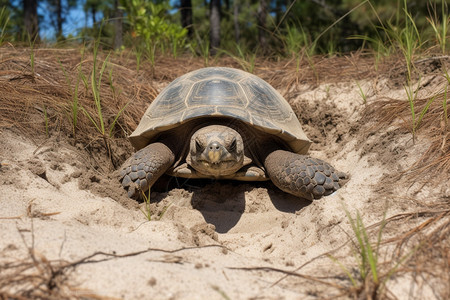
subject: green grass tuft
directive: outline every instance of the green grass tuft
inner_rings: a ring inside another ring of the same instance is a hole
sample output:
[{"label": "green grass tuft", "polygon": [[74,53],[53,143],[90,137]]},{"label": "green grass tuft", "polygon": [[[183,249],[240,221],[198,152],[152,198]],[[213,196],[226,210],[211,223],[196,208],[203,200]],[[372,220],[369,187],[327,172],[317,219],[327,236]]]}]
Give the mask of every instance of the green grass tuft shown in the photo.
[{"label": "green grass tuft", "polygon": [[430,17],[427,17],[427,21],[431,26],[435,35],[435,39],[441,50],[442,54],[445,54],[447,49],[447,41],[449,32],[448,32],[450,24],[450,18],[448,12],[448,7],[447,2],[443,1],[441,2],[442,6],[441,8],[442,12],[441,19],[438,18],[437,12],[436,3],[431,4]]},{"label": "green grass tuft", "polygon": [[153,213],[152,214],[150,203],[150,198],[151,192],[149,188],[148,192],[148,196],[144,193],[146,192],[142,192],[142,194],[144,201],[144,208],[140,208],[140,210],[144,215],[149,222],[150,220],[151,222]]},{"label": "green grass tuft", "polygon": [[329,258],[340,267],[349,279],[354,288],[353,291],[360,297],[364,295],[364,299],[382,299],[385,294],[386,284],[402,264],[414,254],[422,246],[421,242],[403,256],[398,258],[395,263],[380,263],[379,259],[380,255],[380,248],[384,229],[387,223],[386,216],[386,210],[383,215],[383,219],[379,224],[376,241],[371,243],[370,239],[370,235],[365,226],[360,214],[357,210],[356,217],[353,217],[348,210],[344,207],[345,212],[351,226],[353,233],[352,243],[354,247],[355,257],[358,267],[356,275],[334,256],[328,255]]},{"label": "green grass tuft", "polygon": [[[149,188],[148,193],[148,195],[146,195],[146,193],[142,191],[141,192],[142,196],[144,200],[144,207],[142,208],[140,208],[140,210],[148,221],[152,221],[153,220],[153,216],[154,214],[151,209],[151,200],[150,202],[151,196],[151,192]],[[173,203],[169,203],[171,204],[164,206],[159,215],[157,219],[157,220],[161,220],[167,210],[171,205]]]},{"label": "green grass tuft", "polygon": [[226,54],[231,57],[237,62],[238,62],[242,69],[247,72],[252,73],[254,72],[255,65],[256,61],[257,51],[256,51],[249,53],[245,53],[243,49],[241,48],[239,44],[236,44],[236,47],[237,55],[234,55],[233,53],[223,50],[220,52]]},{"label": "green grass tuft", "polygon": [[363,104],[366,104],[367,102],[367,95],[366,95],[358,81],[356,81],[357,87],[358,85],[360,95],[363,101]]},{"label": "green grass tuft", "polygon": [[411,126],[410,126],[413,139],[414,143],[416,139],[416,134],[417,130],[421,124],[424,117],[430,106],[434,101],[436,99],[437,95],[434,96],[429,99],[424,107],[420,112],[418,116],[417,114],[415,104],[420,84],[419,80],[417,91],[413,91],[411,86],[410,85],[408,86],[404,85],[404,88],[407,95],[408,101],[410,105],[411,119]]},{"label": "green grass tuft", "polygon": [[[78,93],[80,81],[82,80],[82,63],[84,59],[84,49],[82,52],[82,56],[80,64],[78,66],[78,75],[74,86],[72,91],[71,89],[72,97],[71,102],[67,114],[70,121],[74,138],[76,138],[77,134],[78,116],[80,109]],[[71,88],[71,81],[68,74],[65,69],[60,60],[58,61],[63,72],[66,80],[67,85]]]},{"label": "green grass tuft", "polygon": [[363,222],[359,212],[357,212],[356,217],[352,217],[349,211],[345,208],[344,208],[356,240],[355,247],[355,257],[358,267],[358,279],[340,262],[334,257],[330,255],[330,259],[338,265],[345,273],[355,288],[359,288],[361,282],[365,284],[371,282],[376,289],[380,284],[380,273],[378,267],[378,257],[382,234],[386,222],[385,221],[386,213],[384,214],[378,234],[376,243],[373,246],[369,238],[369,235]]},{"label": "green grass tuft", "polygon": [[7,10],[7,8],[5,5],[0,11],[0,46],[2,45],[6,38],[6,29],[8,25],[10,20],[10,16]]}]

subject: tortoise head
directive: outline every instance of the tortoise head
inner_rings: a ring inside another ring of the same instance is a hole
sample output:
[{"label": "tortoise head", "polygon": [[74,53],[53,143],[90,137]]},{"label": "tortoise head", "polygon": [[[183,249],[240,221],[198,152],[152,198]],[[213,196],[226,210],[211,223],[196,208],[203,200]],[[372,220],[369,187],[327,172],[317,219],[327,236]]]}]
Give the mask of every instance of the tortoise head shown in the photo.
[{"label": "tortoise head", "polygon": [[236,130],[222,125],[210,125],[197,130],[192,136],[190,143],[190,163],[193,168],[199,172],[206,175],[216,176],[215,177],[233,174],[243,166],[244,162],[244,146],[242,137]]}]

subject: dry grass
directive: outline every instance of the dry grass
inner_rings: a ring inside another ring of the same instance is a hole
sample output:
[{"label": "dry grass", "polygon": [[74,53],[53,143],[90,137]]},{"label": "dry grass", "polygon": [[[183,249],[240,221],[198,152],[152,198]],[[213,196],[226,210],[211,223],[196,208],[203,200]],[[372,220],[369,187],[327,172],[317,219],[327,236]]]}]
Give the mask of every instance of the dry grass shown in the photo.
[{"label": "dry grass", "polygon": [[[1,122],[0,126],[5,127],[16,126],[20,128],[26,128],[28,133],[44,133],[43,113],[44,109],[48,110],[50,129],[69,134],[67,130],[71,125],[68,116],[72,99],[73,86],[67,84],[62,65],[68,74],[70,83],[75,84],[78,75],[77,68],[80,63],[84,74],[89,74],[93,66],[93,56],[88,54],[83,61],[79,49],[35,49],[35,76],[32,75],[29,64],[28,49],[9,49],[1,48],[0,53],[0,88],[5,92],[0,95],[2,104],[0,110]],[[143,110],[149,102],[156,97],[158,90],[145,78],[149,75],[143,72],[138,76],[130,68],[124,67],[119,57],[118,61],[113,61],[109,66],[113,68],[112,79],[117,92],[113,95],[107,79],[103,80],[101,92],[105,103],[104,110],[105,118],[108,123],[127,102],[131,102],[120,121],[122,131],[115,132],[115,136],[122,137],[129,133],[139,122]],[[80,105],[91,113],[95,115],[92,92],[80,83],[79,96]],[[91,138],[95,136],[92,124],[80,113],[80,121],[79,125],[80,139],[84,135]],[[105,59],[105,54],[98,59]]]},{"label": "dry grass", "polygon": [[[403,99],[396,99],[385,97],[380,97],[366,107],[364,118],[375,120],[375,124],[370,130],[377,131],[392,126],[405,133],[411,133],[413,142],[417,139],[427,141],[428,148],[418,160],[405,172],[410,175],[410,179],[421,176],[428,181],[426,174],[430,176],[450,174],[450,110],[448,109],[450,96],[450,83],[446,77],[450,63],[450,56],[436,56],[416,61],[413,76],[417,83],[407,83],[405,79],[405,66],[394,66],[387,72],[390,86],[402,87],[410,94],[414,104],[414,117],[411,108],[411,104],[407,97]],[[427,89],[430,84],[435,85],[428,94],[421,93],[423,89]],[[416,98],[416,93],[423,96]],[[419,118],[423,112],[423,119]]]},{"label": "dry grass", "polygon": [[[449,94],[439,93],[426,98],[416,99],[416,113],[422,111],[433,96],[434,100],[425,114],[417,130],[418,138],[427,139],[430,141],[428,150],[414,163],[408,171],[413,175],[421,175],[425,173],[432,175],[439,174],[450,174],[450,122],[444,123],[444,117],[443,100],[449,105]],[[379,130],[381,127],[394,126],[400,129],[404,132],[411,132],[411,127],[412,117],[409,103],[403,99],[399,99],[383,98],[373,103],[368,107],[367,114],[371,117],[375,117],[378,123],[375,130]],[[447,111],[447,120],[450,116],[449,111]]]},{"label": "dry grass", "polygon": [[42,254],[36,253],[33,249],[29,249],[29,256],[22,260],[18,260],[10,261],[0,264],[0,299],[12,299],[16,300],[25,299],[109,299],[81,289],[69,284],[67,274],[70,270],[67,266],[68,262],[56,260],[49,261]]},{"label": "dry grass", "polygon": [[397,234],[399,236],[384,241],[385,244],[394,243],[395,249],[392,253],[392,259],[404,255],[414,249],[410,258],[395,274],[397,277],[408,273],[419,286],[422,281],[431,288],[437,299],[450,299],[450,287],[448,284],[450,281],[450,203],[448,199],[438,206],[428,210],[419,211],[412,213],[399,214],[388,219],[394,226],[400,222],[403,223],[418,219],[421,220],[420,224],[411,228],[406,232]]},{"label": "dry grass", "polygon": [[[93,66],[93,57],[91,53],[80,54],[82,49],[34,49],[35,61],[35,69],[33,74],[30,64],[30,48],[15,48],[10,45],[0,48],[0,87],[3,92],[0,96],[0,127],[13,127],[23,128],[26,133],[45,133],[44,113],[47,109],[50,129],[70,135],[70,120],[68,116],[80,63],[84,74],[89,75]],[[101,90],[105,119],[110,122],[121,108],[130,102],[120,119],[118,128],[122,129],[115,132],[114,137],[123,137],[133,131],[149,103],[155,98],[162,87],[160,83],[167,83],[188,72],[205,66],[201,58],[181,57],[176,59],[163,57],[156,61],[154,72],[149,63],[143,62],[138,73],[136,71],[136,62],[132,53],[124,51],[120,54],[111,54],[108,68],[112,68],[112,79],[116,92],[114,96],[107,80],[103,78]],[[372,59],[357,55],[346,57],[327,58],[316,56],[309,61],[303,60],[298,70],[294,60],[277,62],[267,59],[258,59],[255,68],[255,74],[266,80],[276,88],[287,90],[298,82],[316,84],[325,81],[340,81],[356,77],[367,78],[374,75]],[[95,115],[92,92],[81,84],[78,93],[80,105],[87,109],[91,115]],[[88,137],[87,141],[97,136],[90,121],[80,113],[80,120],[78,126],[79,138]],[[239,68],[239,62],[229,57],[223,57],[212,61],[210,65],[234,67]],[[99,53],[100,65],[109,53]],[[67,85],[64,70],[67,74],[72,85]],[[335,72],[337,67],[341,72]]]},{"label": "dry grass", "polygon": [[[382,244],[387,249],[391,249],[386,252],[385,261],[380,265],[380,269],[384,271],[384,276],[389,280],[406,276],[412,276],[412,280],[418,284],[422,281],[429,285],[429,286],[438,299],[448,299],[450,295],[448,283],[450,279],[450,216],[449,201],[445,201],[438,206],[431,209],[421,210],[399,214],[392,216],[386,220],[386,226],[390,226],[391,230],[397,232],[394,236],[389,238],[383,239]],[[358,294],[358,299],[397,299],[388,288],[379,290],[380,293],[375,298],[373,292],[377,290],[372,281],[367,281],[363,283]],[[399,224],[411,224],[407,228],[405,232],[398,232]],[[377,231],[381,223],[377,223],[367,228],[373,231]],[[398,264],[395,269],[392,268]]]}]

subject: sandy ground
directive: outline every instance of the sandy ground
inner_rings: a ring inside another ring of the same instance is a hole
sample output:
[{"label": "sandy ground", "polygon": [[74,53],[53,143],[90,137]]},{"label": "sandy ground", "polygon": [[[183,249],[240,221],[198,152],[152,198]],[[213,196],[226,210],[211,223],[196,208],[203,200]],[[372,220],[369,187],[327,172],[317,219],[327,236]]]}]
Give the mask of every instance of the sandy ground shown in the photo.
[{"label": "sandy ground", "polygon": [[[0,243],[1,263],[30,261],[30,248],[39,267],[26,272],[46,273],[45,265],[57,266],[74,263],[58,275],[62,292],[71,295],[98,295],[110,298],[135,299],[309,299],[338,297],[342,291],[334,286],[351,286],[343,270],[324,253],[334,250],[333,255],[351,270],[355,270],[356,262],[349,238],[352,232],[344,207],[353,215],[359,210],[365,224],[370,225],[381,220],[386,210],[388,216],[415,210],[419,202],[432,204],[450,196],[448,184],[419,186],[410,181],[396,179],[400,172],[407,169],[425,151],[429,142],[423,136],[413,145],[411,135],[394,129],[371,130],[371,125],[363,117],[364,106],[357,84],[348,82],[299,87],[292,91],[283,91],[293,107],[297,109],[305,131],[314,142],[310,154],[328,161],[338,169],[351,174],[351,180],[335,194],[312,202],[296,198],[283,193],[270,183],[240,183],[232,182],[192,183],[164,192],[152,192],[152,220],[148,221],[140,209],[146,209],[144,204],[127,200],[112,176],[91,168],[88,154],[82,148],[70,145],[65,137],[53,136],[41,145],[14,129],[2,129],[0,133]],[[398,299],[434,299],[433,286],[411,280],[406,274],[391,277],[388,287]],[[384,94],[404,99],[404,89],[387,85],[387,81],[359,82],[368,95],[368,104]],[[384,232],[387,238],[405,230],[399,225]],[[33,284],[23,281],[23,285],[10,286],[10,294]],[[313,276],[336,285],[324,284],[306,277]],[[437,79],[428,86],[435,87],[441,82]],[[286,272],[297,273],[288,277]]]}]

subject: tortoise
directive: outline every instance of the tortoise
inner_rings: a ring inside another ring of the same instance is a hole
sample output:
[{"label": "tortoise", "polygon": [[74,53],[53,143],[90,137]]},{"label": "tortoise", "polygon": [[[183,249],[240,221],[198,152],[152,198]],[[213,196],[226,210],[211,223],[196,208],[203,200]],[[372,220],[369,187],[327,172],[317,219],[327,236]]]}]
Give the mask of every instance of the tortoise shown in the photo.
[{"label": "tortoise", "polygon": [[306,155],[311,144],[304,132],[294,112],[286,100],[267,82],[254,75],[237,69],[221,67],[209,67],[190,72],[176,79],[165,88],[149,106],[136,129],[128,138],[137,151],[122,166],[119,172],[120,180],[130,198],[135,198],[150,188],[163,173],[173,176],[187,178],[209,178],[248,181],[259,181],[270,180],[281,190],[296,196],[312,200],[331,194],[340,188],[348,179],[347,175],[334,169],[329,163]]}]

